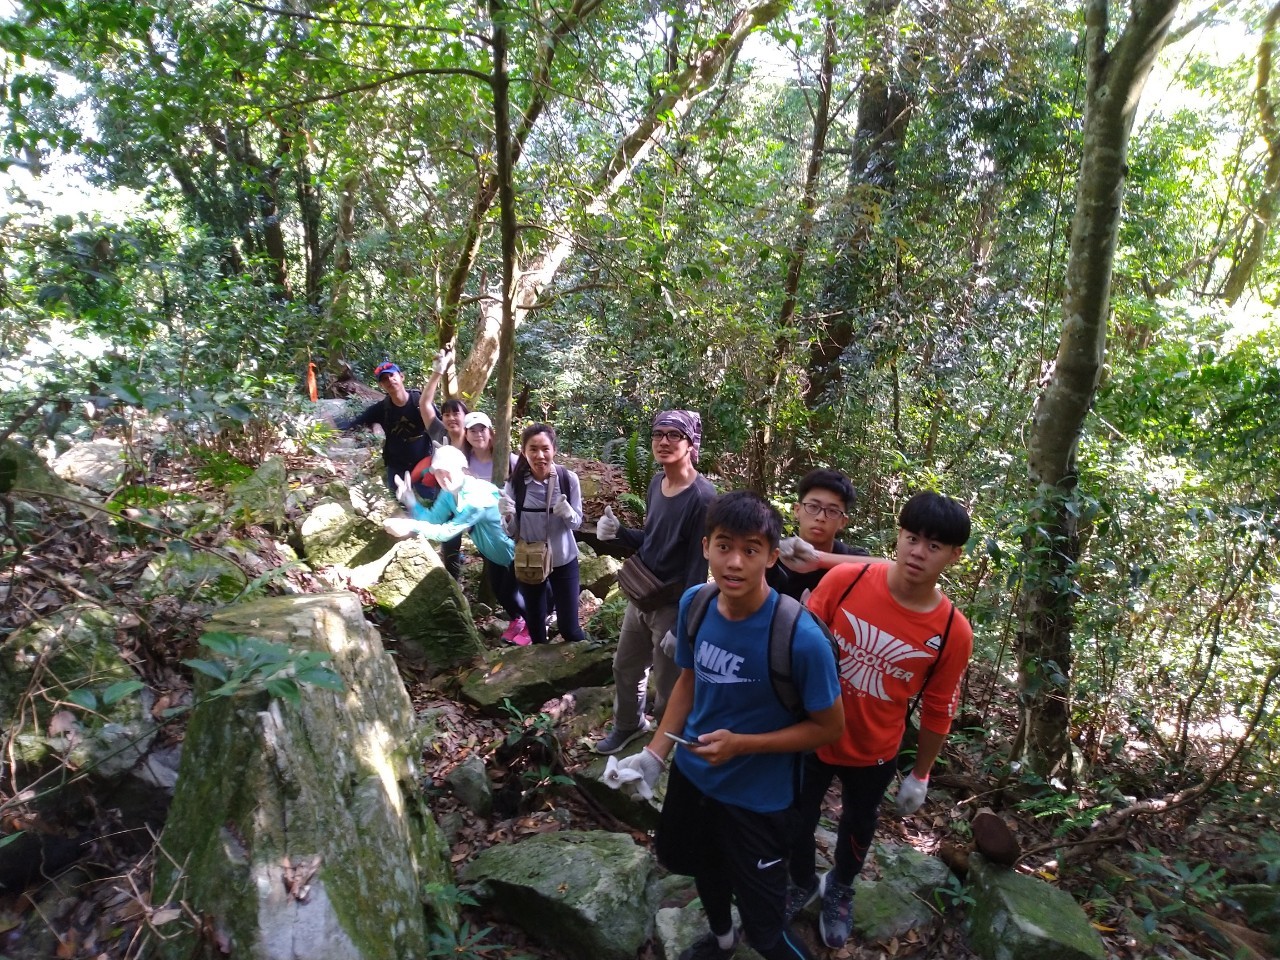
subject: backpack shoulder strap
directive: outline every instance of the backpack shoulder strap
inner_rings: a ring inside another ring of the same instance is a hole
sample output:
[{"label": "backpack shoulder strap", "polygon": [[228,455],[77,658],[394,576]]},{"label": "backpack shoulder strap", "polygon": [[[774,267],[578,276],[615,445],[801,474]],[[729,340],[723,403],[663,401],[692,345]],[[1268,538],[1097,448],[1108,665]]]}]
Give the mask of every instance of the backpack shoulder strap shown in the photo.
[{"label": "backpack shoulder strap", "polygon": [[919,706],[933,673],[943,654],[956,612],[956,605],[948,599],[950,608],[945,627],[940,639],[937,655],[926,670],[924,681],[920,690],[917,694],[909,708],[907,715],[907,722],[910,723],[915,712]]},{"label": "backpack shoulder strap", "polygon": [[568,471],[566,470],[553,467],[558,477],[558,483],[562,496],[567,500],[570,495],[570,485],[568,477]]},{"label": "backpack shoulder strap", "polygon": [[694,641],[710,605],[718,595],[720,589],[714,582],[703,585],[691,599],[686,613],[685,628],[685,638],[691,653],[694,647]]},{"label": "backpack shoulder strap", "polygon": [[862,565],[858,573],[853,579],[840,597],[836,605],[838,610],[850,593],[870,568],[872,564],[868,563]]},{"label": "backpack shoulder strap", "polygon": [[792,597],[779,593],[777,599],[771,622],[768,646],[769,674],[772,687],[781,704],[789,713],[801,717],[805,715],[799,693],[794,682],[792,667],[792,659],[794,640],[797,625],[805,610],[802,604]]}]

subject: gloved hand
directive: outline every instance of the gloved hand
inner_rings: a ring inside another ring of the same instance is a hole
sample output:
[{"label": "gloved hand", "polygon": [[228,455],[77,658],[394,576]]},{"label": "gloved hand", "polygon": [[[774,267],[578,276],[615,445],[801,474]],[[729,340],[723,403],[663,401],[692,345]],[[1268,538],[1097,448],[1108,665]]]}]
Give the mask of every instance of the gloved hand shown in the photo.
[{"label": "gloved hand", "polygon": [[516,511],[516,505],[514,499],[508,496],[505,493],[500,495],[498,502],[498,511],[500,516],[505,520],[515,515]]},{"label": "gloved hand", "polygon": [[431,369],[433,374],[443,375],[448,366],[450,355],[450,351],[442,348],[436,355],[432,363]]},{"label": "gloved hand", "polygon": [[403,476],[393,475],[396,491],[396,499],[410,511],[418,505],[417,497],[414,492],[410,471],[406,471]]},{"label": "gloved hand", "polygon": [[394,538],[399,539],[415,535],[419,532],[419,522],[407,517],[389,517],[383,521],[384,531]]},{"label": "gloved hand", "polygon": [[562,497],[555,501],[552,507],[552,513],[567,524],[572,525],[578,520],[578,516],[568,498]]},{"label": "gloved hand", "polygon": [[620,523],[614,515],[611,506],[606,506],[603,514],[597,523],[596,530],[596,537],[602,541],[616,539],[620,527]]},{"label": "gloved hand", "polygon": [[914,813],[921,807],[925,800],[927,791],[928,777],[921,780],[912,772],[901,782],[896,795],[896,805],[899,813],[904,815]]},{"label": "gloved hand", "polygon": [[671,659],[674,660],[677,644],[677,638],[673,631],[668,630],[661,639],[660,644],[661,649],[664,654]]},{"label": "gloved hand", "polygon": [[640,751],[619,761],[614,757],[609,758],[602,781],[614,789],[618,789],[629,783],[635,784],[632,788],[635,794],[645,800],[651,799],[659,777],[665,764],[647,746]]},{"label": "gloved hand", "polygon": [[820,568],[817,559],[817,552],[809,543],[798,537],[790,537],[782,540],[779,545],[779,555],[781,560],[791,570],[798,573],[808,573]]}]

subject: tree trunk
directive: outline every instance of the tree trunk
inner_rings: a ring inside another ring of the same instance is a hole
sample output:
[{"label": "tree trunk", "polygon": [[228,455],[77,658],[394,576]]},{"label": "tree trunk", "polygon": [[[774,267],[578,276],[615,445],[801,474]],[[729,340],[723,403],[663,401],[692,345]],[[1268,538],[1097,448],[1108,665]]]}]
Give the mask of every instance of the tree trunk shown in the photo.
[{"label": "tree trunk", "polygon": [[893,81],[901,71],[896,13],[901,0],[868,0],[865,13],[869,34],[876,38],[878,49],[868,58],[873,65],[864,76],[859,103],[845,207],[848,226],[836,272],[838,278],[825,293],[833,320],[823,336],[815,338],[810,349],[809,376],[804,399],[810,410],[817,408],[830,387],[840,379],[839,359],[856,335],[855,323],[848,316],[847,305],[872,303],[879,298],[881,269],[867,255],[879,217],[873,210],[890,204],[897,186],[897,160],[906,132],[912,104],[905,90]]},{"label": "tree trunk", "polygon": [[813,110],[813,136],[800,204],[800,218],[789,256],[770,369],[766,374],[767,389],[756,405],[765,413],[756,434],[751,462],[749,484],[757,493],[766,494],[785,459],[771,454],[774,443],[773,429],[780,405],[784,369],[790,352],[801,277],[814,228],[814,213],[831,118],[830,111],[836,49],[836,33],[832,14],[824,16],[824,43],[818,79],[818,98]]},{"label": "tree trunk", "polygon": [[496,171],[498,184],[502,265],[500,345],[498,359],[499,378],[495,410],[497,417],[492,482],[501,489],[507,477],[511,434],[515,330],[512,299],[514,282],[516,252],[515,245],[516,235],[515,200],[513,184],[509,107],[509,79],[507,61],[506,9],[503,0],[488,0],[492,28],[493,69],[491,86],[494,104]]},{"label": "tree trunk", "polygon": [[1087,80],[1082,155],[1066,270],[1062,333],[1052,372],[1036,404],[1028,439],[1029,476],[1038,493],[1024,542],[1027,561],[1026,588],[1021,595],[1018,634],[1021,757],[1035,773],[1046,776],[1060,771],[1069,751],[1071,643],[1075,569],[1079,556],[1079,531],[1074,508],[1075,457],[1085,418],[1093,402],[1104,357],[1112,270],[1121,212],[1127,145],[1141,91],[1178,7],[1178,0],[1134,0],[1127,25],[1107,51],[1108,0],[1089,0],[1086,13]]},{"label": "tree trunk", "polygon": [[[605,212],[607,205],[654,148],[665,140],[714,82],[751,33],[779,16],[787,5],[786,0],[762,0],[739,9],[727,24],[678,76],[672,78],[651,101],[646,112],[620,140],[608,162],[595,177],[591,189],[593,199],[585,211],[589,217]],[[517,327],[576,246],[575,226],[567,219],[547,227],[546,236],[559,237],[552,248],[534,257],[515,279],[514,320]],[[459,377],[461,395],[472,398],[481,394],[497,362],[502,303],[500,296],[481,299],[475,341]]]},{"label": "tree trunk", "polygon": [[1229,305],[1235,303],[1243,293],[1263,255],[1269,231],[1275,220],[1277,204],[1280,200],[1280,129],[1269,89],[1277,27],[1280,17],[1280,2],[1269,11],[1265,22],[1263,39],[1259,47],[1256,89],[1260,132],[1268,147],[1268,155],[1260,195],[1246,220],[1253,225],[1248,231],[1248,241],[1235,260],[1224,284],[1222,296]]}]

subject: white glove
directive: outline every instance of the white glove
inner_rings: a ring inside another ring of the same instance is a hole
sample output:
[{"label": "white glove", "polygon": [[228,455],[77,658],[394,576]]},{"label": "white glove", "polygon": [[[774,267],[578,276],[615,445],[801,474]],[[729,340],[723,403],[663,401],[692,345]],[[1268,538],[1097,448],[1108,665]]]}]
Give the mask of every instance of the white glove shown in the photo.
[{"label": "white glove", "polygon": [[608,760],[602,782],[614,789],[619,789],[629,783],[635,784],[631,789],[635,795],[644,800],[651,799],[664,764],[650,749],[646,747],[639,752],[620,761],[611,756]]},{"label": "white glove", "polygon": [[500,495],[498,502],[498,511],[500,516],[505,520],[514,516],[516,512],[516,506],[515,501],[504,493]]},{"label": "white glove", "polygon": [[431,369],[433,374],[443,375],[448,366],[450,350],[441,349],[436,355],[432,363]]},{"label": "white glove", "polygon": [[572,525],[578,518],[577,514],[574,509],[568,498],[562,497],[556,501],[552,507],[552,513],[567,524]]},{"label": "white glove", "polygon": [[611,506],[606,506],[603,514],[597,522],[596,529],[596,535],[599,540],[611,540],[616,538],[620,527],[620,523],[614,515]]},{"label": "white glove", "polygon": [[668,630],[661,639],[660,646],[663,653],[669,658],[674,660],[677,646],[677,639],[673,631]]},{"label": "white glove", "polygon": [[817,552],[809,543],[798,537],[791,537],[783,540],[779,543],[780,558],[789,569],[797,573],[808,573],[821,568],[817,561]]},{"label": "white glove", "polygon": [[400,539],[415,535],[419,532],[420,527],[419,522],[407,517],[390,517],[383,521],[384,531],[396,539]]},{"label": "white glove", "polygon": [[928,778],[921,780],[912,772],[901,783],[896,795],[896,805],[899,813],[905,815],[913,813],[919,809],[925,801],[927,790]]},{"label": "white glove", "polygon": [[396,491],[396,499],[406,508],[412,510],[419,504],[413,489],[410,471],[406,471],[403,476],[393,475]]}]

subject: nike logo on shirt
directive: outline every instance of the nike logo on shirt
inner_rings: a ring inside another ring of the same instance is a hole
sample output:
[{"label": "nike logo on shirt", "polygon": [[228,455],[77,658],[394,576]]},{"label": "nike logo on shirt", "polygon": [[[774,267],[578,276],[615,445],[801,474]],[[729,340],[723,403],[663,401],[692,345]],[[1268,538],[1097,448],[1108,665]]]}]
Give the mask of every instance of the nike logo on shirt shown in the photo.
[{"label": "nike logo on shirt", "polygon": [[757,865],[757,869],[763,870],[778,864],[782,862],[781,858],[766,862],[761,859],[758,860]]}]

